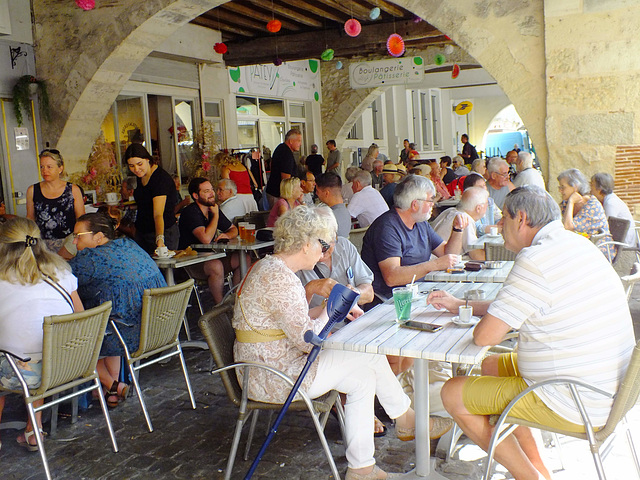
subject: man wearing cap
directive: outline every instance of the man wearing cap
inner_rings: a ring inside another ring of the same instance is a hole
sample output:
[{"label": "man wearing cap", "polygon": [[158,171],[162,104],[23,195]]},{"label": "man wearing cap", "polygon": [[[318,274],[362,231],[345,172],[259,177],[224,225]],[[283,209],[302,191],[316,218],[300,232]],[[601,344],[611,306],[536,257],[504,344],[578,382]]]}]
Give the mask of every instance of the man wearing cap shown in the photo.
[{"label": "man wearing cap", "polygon": [[398,173],[398,167],[393,164],[387,164],[383,166],[382,172],[383,186],[380,193],[386,202],[389,208],[393,207],[393,195],[397,186],[397,182],[399,181],[400,177]]},{"label": "man wearing cap", "polygon": [[357,218],[360,227],[367,227],[379,216],[389,209],[387,204],[379,192],[371,187],[371,177],[370,173],[364,170],[359,170],[354,177],[352,184],[353,196],[347,207],[351,217]]}]

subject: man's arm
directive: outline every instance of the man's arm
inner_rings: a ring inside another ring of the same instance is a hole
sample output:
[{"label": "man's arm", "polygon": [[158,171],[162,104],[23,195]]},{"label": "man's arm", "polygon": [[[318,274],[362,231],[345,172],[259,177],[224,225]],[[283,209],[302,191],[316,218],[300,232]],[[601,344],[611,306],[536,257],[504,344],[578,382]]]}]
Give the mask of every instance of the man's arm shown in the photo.
[{"label": "man's arm", "polygon": [[390,257],[378,263],[380,269],[384,280],[387,285],[391,287],[409,284],[415,275],[415,279],[420,279],[428,273],[432,271],[445,270],[454,266],[457,261],[457,255],[452,255],[444,254],[436,259],[409,266],[402,266],[400,257]]},{"label": "man's arm", "polygon": [[210,220],[207,226],[200,226],[196,228],[192,231],[193,235],[203,244],[209,244],[213,239],[215,235],[218,225],[219,213],[219,208],[217,204],[208,208],[210,216]]},{"label": "man's arm", "polygon": [[479,346],[491,346],[496,345],[501,342],[512,328],[507,324],[498,318],[488,313],[483,316],[481,320],[474,329],[473,335],[475,344]]},{"label": "man's arm", "polygon": [[446,254],[452,254],[457,255],[461,253],[463,248],[463,232],[469,223],[467,215],[458,214],[454,219],[451,232],[448,241],[440,244],[437,248],[432,251],[434,255],[441,257]]}]

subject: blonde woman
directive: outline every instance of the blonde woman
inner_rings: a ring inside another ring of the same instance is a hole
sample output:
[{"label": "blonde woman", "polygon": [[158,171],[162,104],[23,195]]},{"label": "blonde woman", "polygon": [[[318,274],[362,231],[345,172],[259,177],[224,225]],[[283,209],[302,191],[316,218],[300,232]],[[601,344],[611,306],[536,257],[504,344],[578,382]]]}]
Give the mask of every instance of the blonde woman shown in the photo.
[{"label": "blonde woman", "polygon": [[[77,293],[77,280],[64,260],[47,248],[34,221],[25,218],[15,217],[0,225],[0,339],[8,349],[23,353],[32,358],[28,363],[17,362],[29,388],[36,388],[40,385],[42,372],[43,320],[44,316],[68,314],[77,311],[82,311],[83,307]],[[7,389],[21,390],[21,386],[13,370],[4,356],[0,354],[0,384]],[[17,437],[17,443],[31,451],[38,451],[33,426],[29,420],[25,431]],[[39,429],[42,433],[41,412],[37,412],[36,419]],[[4,407],[5,397],[0,395],[0,418]],[[43,402],[33,402],[36,407]]]},{"label": "blonde woman", "polygon": [[245,207],[245,211],[258,211],[257,204],[253,196],[251,185],[253,184],[257,190],[258,185],[250,170],[245,167],[241,162],[239,158],[225,154],[220,158],[221,172],[221,178],[233,180],[237,188],[237,196],[243,203]]},{"label": "blonde woman", "polygon": [[379,148],[377,144],[373,143],[369,148],[365,157],[363,158],[361,166],[362,169],[371,172],[373,169],[373,163],[379,155]]},{"label": "blonde woman", "polygon": [[85,213],[83,196],[79,187],[63,180],[64,166],[64,161],[59,151],[55,149],[44,149],[39,156],[40,170],[43,180],[29,187],[27,191],[27,218],[35,221],[40,230],[45,243],[52,251],[57,252],[62,246],[66,237],[72,232],[77,218]]},{"label": "blonde woman", "polygon": [[270,212],[267,222],[267,226],[271,227],[275,226],[276,220],[288,211],[302,204],[302,197],[303,193],[300,184],[300,179],[296,177],[291,177],[281,181],[280,186],[280,197],[276,202]]}]

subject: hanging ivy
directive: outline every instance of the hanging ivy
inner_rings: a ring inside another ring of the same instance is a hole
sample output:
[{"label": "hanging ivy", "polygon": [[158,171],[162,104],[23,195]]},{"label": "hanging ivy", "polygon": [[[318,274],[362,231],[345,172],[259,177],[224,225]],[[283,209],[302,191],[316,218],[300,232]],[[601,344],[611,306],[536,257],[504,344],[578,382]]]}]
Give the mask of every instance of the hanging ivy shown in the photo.
[{"label": "hanging ivy", "polygon": [[35,77],[28,75],[20,77],[13,89],[13,102],[15,118],[18,126],[23,126],[23,111],[30,112],[30,104],[32,92],[31,85],[36,85],[35,93],[38,94],[40,110],[41,115],[46,121],[50,121],[50,109],[46,83],[44,80],[40,80]]}]

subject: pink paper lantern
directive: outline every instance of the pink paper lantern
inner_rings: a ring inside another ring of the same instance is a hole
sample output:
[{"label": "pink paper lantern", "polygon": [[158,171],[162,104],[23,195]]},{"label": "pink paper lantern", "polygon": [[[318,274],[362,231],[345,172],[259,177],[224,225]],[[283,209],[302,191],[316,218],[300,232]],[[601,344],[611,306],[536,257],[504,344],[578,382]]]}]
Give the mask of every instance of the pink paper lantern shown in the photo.
[{"label": "pink paper lantern", "polygon": [[95,8],[95,0],[76,0],[76,5],[86,11],[91,10]]},{"label": "pink paper lantern", "polygon": [[345,22],[344,27],[345,32],[351,37],[357,37],[361,32],[362,27],[359,21],[355,19],[350,19]]},{"label": "pink paper lantern", "polygon": [[394,33],[389,36],[387,40],[387,48],[388,52],[391,56],[398,57],[404,54],[405,50],[405,46],[404,42],[402,38],[399,34]]}]

